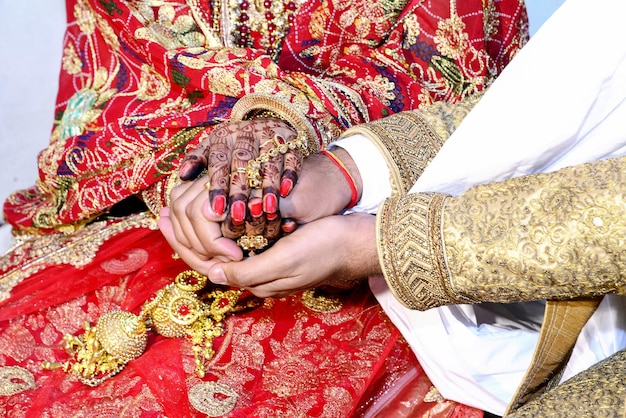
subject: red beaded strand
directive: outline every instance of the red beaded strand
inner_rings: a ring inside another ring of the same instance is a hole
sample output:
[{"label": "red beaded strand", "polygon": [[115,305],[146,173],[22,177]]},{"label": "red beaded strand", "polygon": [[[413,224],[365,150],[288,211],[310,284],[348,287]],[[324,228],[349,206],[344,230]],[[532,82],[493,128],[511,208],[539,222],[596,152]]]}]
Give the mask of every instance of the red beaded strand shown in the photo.
[{"label": "red beaded strand", "polygon": [[[285,2],[278,2],[271,0],[257,0],[253,6],[249,0],[239,0],[238,5],[238,15],[235,28],[234,38],[237,46],[242,47],[250,47],[254,46],[254,35],[258,36],[258,43],[272,58],[276,58],[280,52],[280,44],[288,32],[290,27],[295,21],[295,13],[298,8],[296,1],[292,0]],[[254,15],[258,16],[256,22],[253,22]]]}]

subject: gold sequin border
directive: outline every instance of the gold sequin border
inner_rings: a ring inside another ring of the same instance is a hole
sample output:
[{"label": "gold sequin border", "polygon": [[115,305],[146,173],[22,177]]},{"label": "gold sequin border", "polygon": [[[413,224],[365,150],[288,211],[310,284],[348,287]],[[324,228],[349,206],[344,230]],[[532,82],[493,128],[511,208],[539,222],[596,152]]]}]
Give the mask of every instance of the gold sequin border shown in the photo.
[{"label": "gold sequin border", "polygon": [[[101,245],[113,236],[134,228],[144,228],[157,229],[156,218],[147,212],[130,216],[114,223],[102,221],[91,224],[70,235],[66,235],[61,233],[33,235],[17,238],[17,244],[0,258],[0,269],[5,272],[0,278],[0,301],[8,299],[13,288],[29,277],[46,268],[54,265],[67,264],[78,268],[89,264],[95,257]],[[17,265],[14,260],[19,260]],[[25,259],[23,254],[27,254]]]},{"label": "gold sequin border", "polygon": [[390,179],[394,194],[406,194],[421,175],[427,166],[441,148],[444,141],[439,137],[419,111],[405,111],[380,120],[350,128],[345,132],[344,136],[359,134],[366,136],[378,147],[387,162],[390,172]]},{"label": "gold sequin border", "polygon": [[441,209],[446,195],[430,193],[422,193],[391,198],[384,202],[377,218],[377,238],[379,254],[384,276],[394,296],[404,305],[412,309],[424,310],[443,305],[467,302],[462,300],[449,289],[449,280],[446,269],[441,238]]}]

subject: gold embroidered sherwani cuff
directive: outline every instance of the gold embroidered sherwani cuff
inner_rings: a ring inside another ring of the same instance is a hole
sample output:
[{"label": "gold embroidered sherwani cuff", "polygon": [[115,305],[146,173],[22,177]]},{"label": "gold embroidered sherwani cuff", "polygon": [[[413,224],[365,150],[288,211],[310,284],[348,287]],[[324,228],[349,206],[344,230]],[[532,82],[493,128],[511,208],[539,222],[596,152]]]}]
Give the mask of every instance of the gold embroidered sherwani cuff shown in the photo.
[{"label": "gold embroidered sherwani cuff", "polygon": [[481,92],[465,98],[462,102],[453,104],[442,102],[437,102],[417,110],[401,112],[373,122],[352,127],[344,132],[343,136],[360,134],[366,137],[375,144],[386,161],[390,174],[390,179],[393,195],[405,195],[422,174],[426,167],[439,151],[445,142],[481,97]]},{"label": "gold embroidered sherwani cuff", "polygon": [[450,288],[441,233],[441,215],[447,195],[427,193],[421,193],[391,198],[382,204],[377,217],[377,234],[378,252],[384,276],[393,294],[401,303],[409,308],[423,310],[448,304],[473,302],[457,297]]},{"label": "gold embroidered sherwani cuff", "polygon": [[428,164],[437,153],[443,144],[443,141],[437,134],[419,111],[406,111],[366,124],[358,125],[347,130],[343,136],[360,134],[366,137],[375,144],[386,162],[390,172],[390,178],[393,195],[406,194],[425,169]]},{"label": "gold embroidered sherwani cuff", "polygon": [[609,293],[626,294],[626,260],[623,249],[626,244],[626,156],[567,168],[555,172],[523,176],[500,182],[474,186],[459,196],[441,197],[435,194],[414,194],[393,198],[384,203],[378,215],[378,251],[384,274],[396,297],[408,307],[423,309],[448,303],[497,302],[501,303],[538,300],[563,300],[604,295]]}]

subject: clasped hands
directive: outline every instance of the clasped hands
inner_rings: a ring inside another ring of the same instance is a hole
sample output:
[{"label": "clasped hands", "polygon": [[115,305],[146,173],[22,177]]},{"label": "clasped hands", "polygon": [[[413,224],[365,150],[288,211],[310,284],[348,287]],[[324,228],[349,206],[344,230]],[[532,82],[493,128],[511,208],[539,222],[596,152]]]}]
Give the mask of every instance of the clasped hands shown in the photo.
[{"label": "clasped hands", "polygon": [[[338,215],[350,200],[350,188],[333,162],[324,155],[314,154],[304,158],[297,147],[271,152],[279,144],[293,144],[298,138],[297,132],[281,120],[269,118],[222,124],[216,127],[201,144],[184,158],[178,173],[183,183],[172,190],[170,198],[171,204],[160,213],[159,228],[175,252],[193,269],[208,276],[211,282],[246,288],[259,297],[279,297],[298,291],[324,285],[343,287],[348,283],[379,271],[375,243],[375,218],[366,214]],[[246,257],[237,239],[243,236],[262,236],[275,245],[254,257]],[[260,187],[250,187],[249,161],[259,161],[265,155],[259,169]]]}]

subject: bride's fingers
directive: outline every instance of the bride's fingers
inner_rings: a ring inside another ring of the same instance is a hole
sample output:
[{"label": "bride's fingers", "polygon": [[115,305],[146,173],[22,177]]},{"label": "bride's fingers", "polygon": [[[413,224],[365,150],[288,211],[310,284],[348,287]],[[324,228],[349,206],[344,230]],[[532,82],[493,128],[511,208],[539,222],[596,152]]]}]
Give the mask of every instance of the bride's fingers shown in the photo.
[{"label": "bride's fingers", "polygon": [[280,197],[287,197],[297,182],[301,172],[302,168],[303,156],[299,151],[290,149],[284,156],[284,164],[280,187]]},{"label": "bride's fingers", "polygon": [[246,235],[264,235],[266,220],[263,210],[263,206],[261,196],[261,190],[253,189],[250,194],[248,202],[248,215],[246,219],[245,232]]},{"label": "bride's fingers", "polygon": [[200,143],[197,147],[185,155],[180,165],[178,174],[180,179],[184,181],[194,180],[207,168],[208,162],[208,157],[209,137]]},{"label": "bride's fingers", "polygon": [[264,235],[270,240],[278,238],[280,233],[280,214],[279,210],[280,180],[283,169],[283,154],[279,152],[279,148],[285,144],[285,139],[279,135],[273,134],[272,138],[265,140],[260,146],[261,155],[268,156],[261,166],[262,184],[262,196],[263,210],[266,220]]},{"label": "bride's fingers", "polygon": [[231,162],[231,174],[229,192],[229,205],[230,209],[223,227],[224,236],[232,238],[236,238],[245,233],[245,224],[248,214],[248,200],[250,193],[250,187],[248,179],[247,169],[249,161],[254,160],[258,157],[259,149],[259,143],[254,131],[254,126],[251,122],[247,124],[241,124],[234,136],[234,144],[232,149]]},{"label": "bride's fingers", "polygon": [[221,215],[227,211],[228,205],[228,198],[230,185],[231,165],[233,136],[236,132],[236,128],[230,125],[220,125],[213,131],[209,137],[208,166],[207,171],[209,182],[209,197],[212,209],[216,214]]}]

